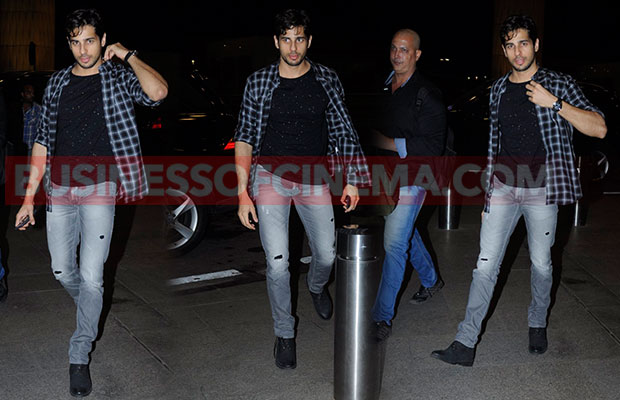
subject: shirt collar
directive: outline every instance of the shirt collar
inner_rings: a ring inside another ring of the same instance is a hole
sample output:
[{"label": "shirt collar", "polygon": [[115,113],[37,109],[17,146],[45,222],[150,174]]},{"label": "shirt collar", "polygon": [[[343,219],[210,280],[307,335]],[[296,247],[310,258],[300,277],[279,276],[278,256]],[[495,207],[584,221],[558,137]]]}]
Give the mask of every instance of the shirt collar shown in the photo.
[{"label": "shirt collar", "polygon": [[[384,84],[386,86],[390,85],[392,82],[395,73],[394,69],[389,75]],[[401,88],[405,86],[414,76],[416,72],[415,70],[414,73],[400,86]]]}]

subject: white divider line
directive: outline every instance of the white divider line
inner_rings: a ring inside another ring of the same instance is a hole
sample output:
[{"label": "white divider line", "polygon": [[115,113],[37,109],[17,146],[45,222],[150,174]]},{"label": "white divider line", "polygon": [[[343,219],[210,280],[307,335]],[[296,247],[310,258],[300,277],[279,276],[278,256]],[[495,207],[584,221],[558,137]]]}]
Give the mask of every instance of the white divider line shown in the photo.
[{"label": "white divider line", "polygon": [[210,273],[203,274],[177,278],[168,280],[167,284],[170,286],[174,286],[204,281],[213,280],[231,277],[241,275],[243,273],[235,269],[226,270]]}]

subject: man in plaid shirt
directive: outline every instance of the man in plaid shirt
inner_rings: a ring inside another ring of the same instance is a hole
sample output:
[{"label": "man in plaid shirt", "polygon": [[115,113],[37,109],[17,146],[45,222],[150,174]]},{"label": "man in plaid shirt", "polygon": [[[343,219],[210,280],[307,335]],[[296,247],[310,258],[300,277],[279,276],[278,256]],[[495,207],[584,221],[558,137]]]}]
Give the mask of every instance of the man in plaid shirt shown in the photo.
[{"label": "man in plaid shirt", "polygon": [[288,240],[288,224],[291,201],[295,205],[307,233],[312,253],[307,282],[314,306],[320,317],[327,320],[332,316],[332,302],[326,287],[335,258],[334,212],[328,185],[305,180],[301,175],[278,169],[284,160],[294,167],[302,160],[311,165],[328,156],[338,159],[346,168],[346,182],[341,199],[347,213],[355,208],[359,199],[357,185],[368,183],[368,173],[357,135],[345,105],[343,88],[335,72],[306,58],[306,54],[312,40],[308,17],[303,10],[287,10],[277,15],[274,36],[275,47],[279,50],[280,58],[277,62],[252,74],[247,80],[235,136],[235,160],[237,168],[239,203],[238,216],[245,227],[254,230],[257,223],[266,258],[268,292],[273,317],[276,340],[274,348],[275,363],[280,368],[296,368],[295,320],[291,313],[291,303]]},{"label": "man in plaid shirt", "polygon": [[575,164],[572,140],[573,127],[588,136],[604,138],[607,130],[603,114],[587,100],[572,77],[539,67],[535,58],[539,45],[534,21],[528,16],[517,15],[506,19],[500,29],[500,38],[505,56],[513,69],[493,84],[490,97],[490,133],[487,175],[487,192],[480,234],[480,252],[473,275],[465,317],[459,325],[455,340],[447,349],[432,351],[432,356],[448,363],[469,366],[473,365],[475,349],[483,320],[488,310],[505,250],[514,229],[521,216],[525,218],[531,263],[531,289],[532,299],[528,310],[529,344],[528,350],[532,354],[543,354],[548,347],[546,327],[552,281],[551,248],[554,242],[558,205],[572,204],[582,196]]},{"label": "man in plaid shirt", "polygon": [[[76,62],[52,76],[45,91],[40,125],[32,152],[31,172],[24,202],[16,217],[16,226],[23,224],[22,230],[36,222],[33,213],[33,199],[46,167],[50,173],[45,174],[48,207],[47,218],[48,243],[54,275],[72,297],[77,307],[77,327],[70,341],[69,352],[70,394],[79,397],[89,395],[92,387],[89,370],[89,354],[98,332],[98,325],[103,303],[103,266],[108,254],[114,220],[117,180],[106,173],[85,179],[62,163],[67,159],[76,160],[97,170],[102,160],[114,160],[113,167],[118,170],[120,197],[129,201],[138,199],[146,194],[147,188],[133,106],[134,102],[146,105],[156,105],[167,96],[168,86],[162,76],[138,58],[135,51],[130,51],[119,43],[106,46],[106,36],[99,13],[95,9],[73,11],[66,19],[66,30],[68,43]],[[76,250],[80,241],[79,269],[76,262]],[[126,65],[111,61],[115,57],[124,61]]]},{"label": "man in plaid shirt", "polygon": [[28,154],[30,155],[36,136],[41,113],[41,107],[34,99],[35,94],[33,84],[27,83],[23,85],[21,94],[22,100],[23,124],[23,142],[26,146],[28,150]]}]

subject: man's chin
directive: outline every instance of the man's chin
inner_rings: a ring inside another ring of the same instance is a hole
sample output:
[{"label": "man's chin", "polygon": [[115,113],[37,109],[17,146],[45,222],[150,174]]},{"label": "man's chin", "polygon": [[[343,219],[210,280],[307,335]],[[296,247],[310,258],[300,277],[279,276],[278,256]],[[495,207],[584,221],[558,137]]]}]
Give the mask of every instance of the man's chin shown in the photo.
[{"label": "man's chin", "polygon": [[294,67],[298,66],[303,63],[303,62],[305,59],[305,57],[300,58],[297,60],[293,61],[287,58],[283,57],[284,62],[290,66]]},{"label": "man's chin", "polygon": [[526,71],[532,66],[534,61],[532,59],[532,62],[531,62],[526,65],[527,64],[520,65],[512,64],[512,68],[517,72],[522,72]]},{"label": "man's chin", "polygon": [[95,65],[97,63],[85,64],[87,65],[80,63],[78,60],[78,65],[83,69],[87,70],[92,69]]}]

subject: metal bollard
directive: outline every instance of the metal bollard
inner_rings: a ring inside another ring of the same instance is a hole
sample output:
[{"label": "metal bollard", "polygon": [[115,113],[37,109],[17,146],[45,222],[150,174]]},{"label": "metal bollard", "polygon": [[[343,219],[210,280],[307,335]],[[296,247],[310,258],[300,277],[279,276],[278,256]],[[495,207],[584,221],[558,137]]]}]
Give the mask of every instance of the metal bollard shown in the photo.
[{"label": "metal bollard", "polygon": [[577,156],[577,171],[579,175],[582,187],[583,197],[574,204],[573,217],[573,227],[585,226],[586,224],[588,208],[589,184],[590,184],[589,178],[586,173],[585,180],[583,176],[586,169],[583,160],[582,156]]},{"label": "metal bollard", "polygon": [[381,276],[376,237],[366,228],[338,229],[337,243],[335,314],[334,390],[334,399],[339,400],[379,400],[385,355],[385,341],[378,343],[375,338],[375,324],[371,316],[371,309],[375,300]]},{"label": "metal bollard", "polygon": [[445,190],[444,195],[446,198],[446,204],[438,205],[438,225],[439,229],[451,230],[458,229],[459,225],[460,207],[454,204],[453,189],[449,185]]}]

